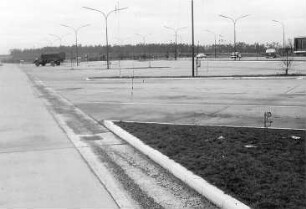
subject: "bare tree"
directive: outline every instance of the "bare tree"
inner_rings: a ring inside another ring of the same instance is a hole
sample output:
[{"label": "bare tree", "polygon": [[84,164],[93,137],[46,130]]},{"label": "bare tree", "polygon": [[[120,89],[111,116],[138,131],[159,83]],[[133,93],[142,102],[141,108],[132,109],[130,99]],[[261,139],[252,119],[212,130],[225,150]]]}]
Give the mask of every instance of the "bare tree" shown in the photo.
[{"label": "bare tree", "polygon": [[292,56],[293,48],[292,40],[289,39],[288,42],[288,44],[284,49],[283,57],[281,59],[282,64],[285,71],[285,72],[286,77],[289,73],[289,71],[291,68],[294,60]]}]

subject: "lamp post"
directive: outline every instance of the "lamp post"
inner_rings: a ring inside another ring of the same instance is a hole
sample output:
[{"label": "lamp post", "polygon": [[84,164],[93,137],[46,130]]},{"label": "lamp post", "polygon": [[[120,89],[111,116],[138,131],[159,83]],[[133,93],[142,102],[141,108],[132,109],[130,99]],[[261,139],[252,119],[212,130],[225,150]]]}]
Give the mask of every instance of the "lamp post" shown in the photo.
[{"label": "lamp post", "polygon": [[[152,34],[147,34],[145,35],[137,33],[136,34],[136,35],[142,37],[143,41],[144,49],[145,60],[146,58],[146,49],[145,51],[146,47],[146,45],[145,47],[146,43],[146,37]],[[151,56],[150,53],[150,48],[148,45],[149,52],[149,56],[148,54],[149,58],[149,68],[151,68],[151,64],[150,57]]]},{"label": "lamp post", "polygon": [[223,35],[221,34],[217,35],[219,36],[218,39],[219,51],[220,57],[222,53],[221,41],[222,43],[226,40],[223,39]]},{"label": "lamp post", "polygon": [[[217,37],[216,33],[213,32],[209,30],[205,30],[205,31],[213,34],[214,36],[214,56],[216,59],[216,38],[217,40],[216,35]],[[220,36],[220,35],[219,34],[219,36]]]},{"label": "lamp post", "polygon": [[224,18],[229,19],[233,22],[234,28],[234,52],[236,52],[236,24],[238,20],[249,16],[250,15],[244,15],[239,17],[235,19],[234,18],[223,15],[219,15],[219,16]]},{"label": "lamp post", "polygon": [[123,45],[125,41],[130,39],[130,37],[124,38],[114,37],[114,39],[116,39],[120,45]]},{"label": "lamp post", "polygon": [[63,37],[67,36],[69,34],[67,34],[60,36],[59,36],[55,34],[49,34],[49,35],[54,37],[60,42],[60,46],[62,46],[62,41]]},{"label": "lamp post", "polygon": [[143,34],[136,33],[136,35],[141,37],[143,41],[144,46],[146,43],[146,37],[152,34],[143,35]]},{"label": "lamp post", "polygon": [[[124,41],[129,39],[131,38],[123,38],[115,37],[114,39],[118,40],[119,46],[120,48],[124,43]],[[119,52],[119,58],[118,56],[119,62],[119,67],[121,70],[120,60],[123,59],[123,54],[120,54]],[[121,76],[121,72],[120,70],[120,74]]]},{"label": "lamp post", "polygon": [[173,31],[175,36],[175,60],[177,60],[177,54],[178,56],[177,48],[177,44],[178,32],[181,30],[185,29],[187,27],[172,28],[173,27],[164,26],[165,28]]},{"label": "lamp post", "polygon": [[109,52],[108,35],[108,19],[109,15],[113,13],[114,12],[127,9],[127,7],[123,8],[117,8],[108,12],[109,13],[106,13],[100,10],[88,7],[84,7],[82,8],[98,12],[103,15],[103,16],[105,20],[105,25],[106,41],[106,51],[107,55],[106,53],[107,63],[107,69],[110,69],[109,58]]},{"label": "lamp post", "polygon": [[51,41],[47,38],[44,39],[44,41],[49,44],[45,47],[52,47],[53,46],[53,42]]},{"label": "lamp post", "polygon": [[285,43],[286,45],[285,40],[285,28],[284,23],[277,20],[271,20],[274,22],[278,23],[282,26],[283,34],[283,49],[285,49]]},{"label": "lamp post", "polygon": [[78,31],[83,28],[89,26],[89,24],[83,25],[77,28],[72,27],[67,25],[61,24],[61,26],[68,28],[74,31],[75,35],[76,51],[76,60],[77,66],[79,66],[78,57]]},{"label": "lamp post", "polygon": [[62,44],[62,38],[61,37],[54,34],[49,34],[49,35],[54,37],[59,40],[60,44],[61,47]]}]

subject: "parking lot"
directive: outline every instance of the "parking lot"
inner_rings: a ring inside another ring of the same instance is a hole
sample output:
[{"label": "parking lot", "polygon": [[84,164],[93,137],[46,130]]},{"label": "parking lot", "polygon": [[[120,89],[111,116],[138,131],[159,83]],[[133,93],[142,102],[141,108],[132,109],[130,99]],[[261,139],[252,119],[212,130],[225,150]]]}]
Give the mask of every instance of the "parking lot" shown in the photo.
[{"label": "parking lot", "polygon": [[[284,73],[281,61],[233,61],[225,60],[221,61],[209,60],[203,61],[197,75],[226,76],[229,77],[186,78],[163,78],[163,76],[191,76],[191,64],[189,60],[181,60],[179,61],[155,61],[147,62],[129,61],[113,62],[110,70],[105,70],[105,62],[82,63],[78,68],[71,67],[68,62],[65,66],[57,67],[46,66],[37,68],[33,65],[22,65],[23,69],[66,98],[85,112],[97,120],[115,120],[185,124],[245,126],[251,126],[262,127],[264,112],[272,111],[272,127],[285,128],[305,129],[306,125],[306,84],[304,76],[274,77],[264,75],[278,75]],[[306,62],[294,61],[290,73],[306,74]],[[263,75],[258,77],[230,77],[232,75]],[[145,78],[133,78],[133,76],[145,76]],[[157,76],[151,79],[147,76]]]}]

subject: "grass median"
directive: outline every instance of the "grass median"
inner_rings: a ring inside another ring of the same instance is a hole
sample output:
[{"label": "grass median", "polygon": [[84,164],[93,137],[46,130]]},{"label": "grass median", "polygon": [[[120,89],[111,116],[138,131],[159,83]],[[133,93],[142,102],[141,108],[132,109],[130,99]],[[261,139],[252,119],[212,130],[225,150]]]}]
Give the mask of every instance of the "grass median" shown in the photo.
[{"label": "grass median", "polygon": [[204,126],[174,125],[143,123],[117,122],[115,123],[140,139],[146,144],[166,155],[209,182],[214,185],[253,208],[264,209],[306,208],[306,154],[305,131],[301,130],[290,130],[270,129],[238,127]]}]

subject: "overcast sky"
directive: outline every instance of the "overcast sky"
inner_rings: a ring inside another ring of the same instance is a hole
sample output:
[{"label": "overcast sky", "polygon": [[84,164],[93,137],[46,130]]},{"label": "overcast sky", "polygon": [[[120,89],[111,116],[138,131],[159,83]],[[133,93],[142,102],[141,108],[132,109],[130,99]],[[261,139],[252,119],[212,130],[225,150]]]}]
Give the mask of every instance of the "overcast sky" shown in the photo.
[{"label": "overcast sky", "polygon": [[[117,4],[121,7],[128,7],[128,9],[111,15],[108,22],[110,44],[122,44],[143,42],[143,38],[137,34],[144,36],[147,43],[168,43],[174,40],[174,33],[164,28],[166,26],[174,28],[181,27],[188,27],[180,31],[178,42],[191,43],[191,19],[190,0],[0,0],[0,54],[8,53],[11,48],[38,48],[48,45],[58,46],[59,42],[52,34],[63,36],[62,45],[72,45],[74,41],[74,35],[70,29],[60,26],[60,23],[74,27],[90,24],[90,26],[79,30],[79,43],[83,45],[90,45],[105,44],[105,24],[103,16],[97,12],[86,10],[81,7],[86,6],[107,12],[114,9]],[[215,41],[213,34],[204,30],[209,30],[222,35],[226,43],[233,43],[233,22],[217,15],[221,14],[235,18],[249,13],[248,17],[241,19],[237,22],[237,41],[251,43],[282,42],[282,25],[271,21],[275,19],[285,24],[286,39],[298,36],[306,36],[306,0],[194,0],[195,16],[195,40],[201,44],[211,44]]]}]

